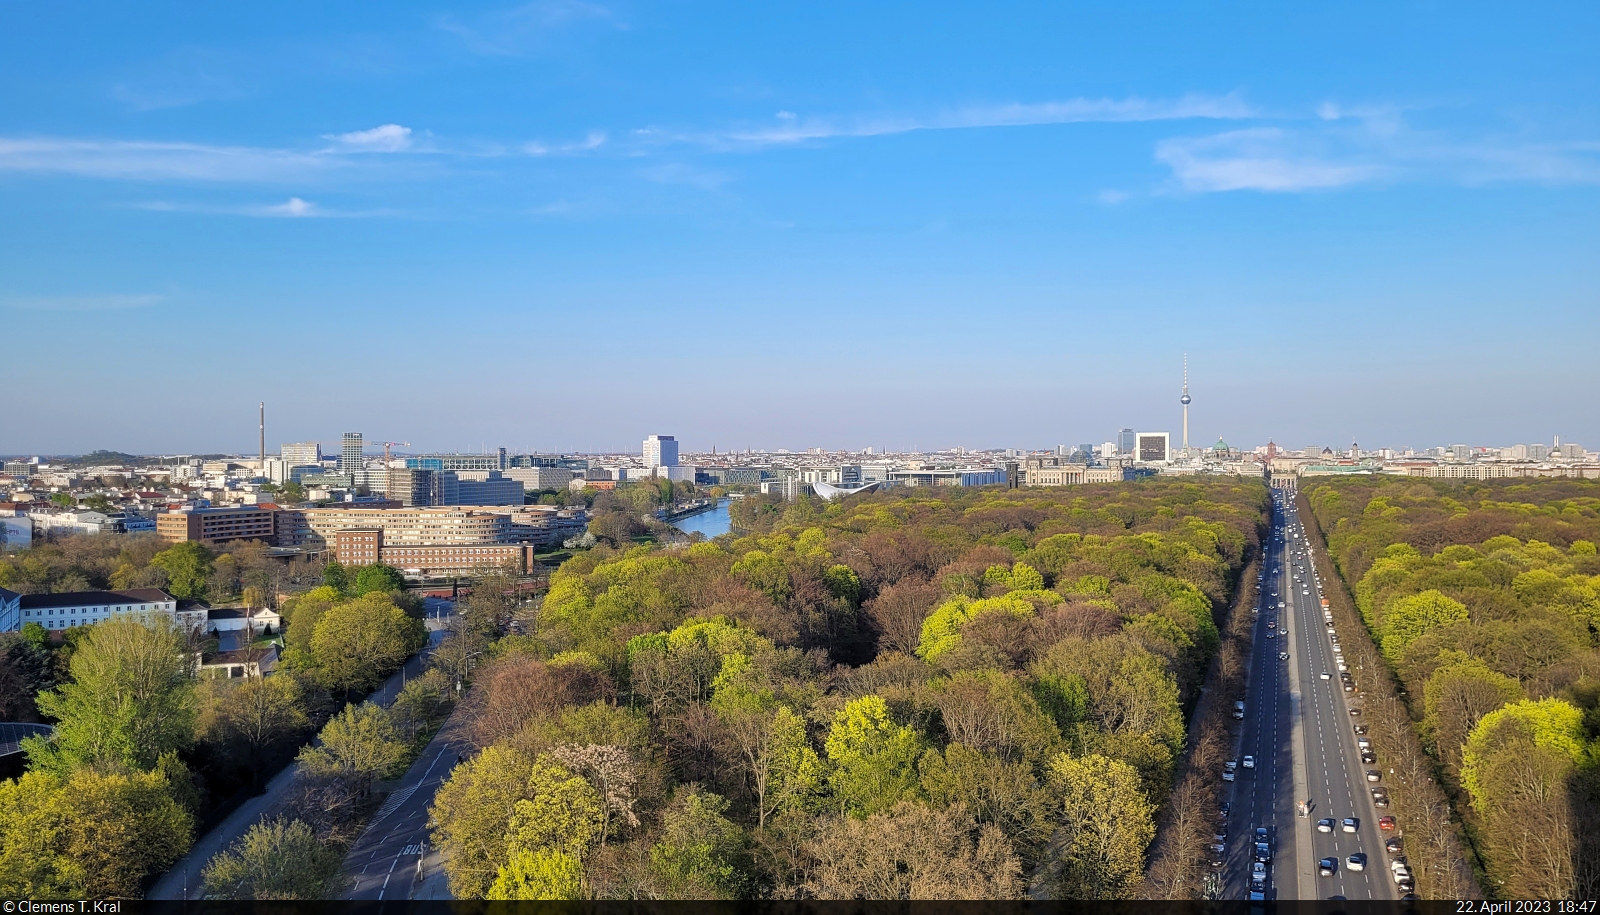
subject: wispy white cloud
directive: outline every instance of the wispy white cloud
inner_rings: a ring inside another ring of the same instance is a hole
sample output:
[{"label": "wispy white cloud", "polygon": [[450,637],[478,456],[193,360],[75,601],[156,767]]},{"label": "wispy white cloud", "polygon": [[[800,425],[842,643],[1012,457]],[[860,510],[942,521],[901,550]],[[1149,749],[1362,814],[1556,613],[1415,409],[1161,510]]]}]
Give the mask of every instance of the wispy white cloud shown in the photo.
[{"label": "wispy white cloud", "polygon": [[1317,122],[1229,131],[1208,136],[1171,138],[1156,144],[1155,159],[1169,167],[1179,189],[1192,192],[1252,191],[1273,192],[1317,191],[1384,182],[1441,182],[1469,185],[1514,182],[1561,184],[1600,183],[1600,143],[1534,143],[1520,138],[1486,137],[1462,139],[1439,132],[1413,129],[1399,108],[1387,106],[1349,108],[1329,102],[1317,107]]},{"label": "wispy white cloud", "polygon": [[260,212],[264,215],[297,218],[321,215],[318,206],[299,197],[292,197],[287,201],[281,204],[265,206]]},{"label": "wispy white cloud", "polygon": [[442,16],[435,21],[436,27],[457,37],[468,50],[481,55],[511,57],[535,53],[547,47],[552,33],[585,21],[606,23],[618,29],[626,29],[627,25],[610,8],[584,0],[537,0],[465,22],[452,16]]},{"label": "wispy white cloud", "polygon": [[100,295],[66,296],[0,297],[0,305],[12,308],[45,311],[91,311],[139,308],[157,304],[166,300],[168,296],[157,294],[104,294]]},{"label": "wispy white cloud", "polygon": [[1156,159],[1169,166],[1180,185],[1187,191],[1205,192],[1243,190],[1286,192],[1335,188],[1373,180],[1385,174],[1385,167],[1368,163],[1330,161],[1297,142],[1302,136],[1277,128],[1259,128],[1227,132],[1209,137],[1168,139],[1156,145]]},{"label": "wispy white cloud", "polygon": [[1097,198],[1100,203],[1109,206],[1113,206],[1126,201],[1131,196],[1126,192],[1114,189],[1104,189],[1098,193]]},{"label": "wispy white cloud", "polygon": [[299,180],[308,175],[340,166],[339,159],[308,152],[282,149],[166,142],[88,140],[47,137],[21,138],[0,138],[0,172],[54,173],[113,179],[150,180],[242,181],[249,182]]},{"label": "wispy white cloud", "polygon": [[835,138],[872,137],[917,131],[1031,126],[1099,122],[1133,122],[1196,119],[1239,120],[1256,116],[1255,110],[1235,94],[1223,96],[1188,95],[1172,100],[1079,98],[1060,101],[963,107],[928,116],[832,117],[801,117],[790,111],[779,111],[776,123],[707,133],[673,133],[650,127],[639,133],[644,137],[702,143],[715,147],[761,147]]},{"label": "wispy white cloud", "polygon": [[412,148],[412,129],[401,125],[390,123],[366,130],[337,134],[327,135],[323,138],[334,142],[333,152],[366,152],[387,153],[402,152]]},{"label": "wispy white cloud", "polygon": [[401,211],[390,209],[355,210],[347,209],[331,209],[298,196],[292,196],[280,203],[266,204],[219,204],[204,202],[147,201],[131,204],[132,208],[156,212],[187,213],[272,218],[366,218],[405,215]]},{"label": "wispy white cloud", "polygon": [[556,155],[571,155],[597,150],[607,143],[607,134],[602,131],[592,131],[581,141],[565,143],[551,144],[540,141],[532,141],[522,144],[520,148],[524,154],[537,157]]}]

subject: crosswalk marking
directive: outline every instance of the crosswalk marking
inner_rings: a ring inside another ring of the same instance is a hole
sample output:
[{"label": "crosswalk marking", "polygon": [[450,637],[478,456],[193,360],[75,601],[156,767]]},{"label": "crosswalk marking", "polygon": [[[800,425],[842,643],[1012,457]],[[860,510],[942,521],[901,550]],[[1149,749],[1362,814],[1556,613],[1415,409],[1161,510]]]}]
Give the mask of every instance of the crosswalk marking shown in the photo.
[{"label": "crosswalk marking", "polygon": [[374,816],[372,823],[380,821],[386,816],[406,801],[415,791],[417,786],[414,785],[400,790],[390,796]]}]

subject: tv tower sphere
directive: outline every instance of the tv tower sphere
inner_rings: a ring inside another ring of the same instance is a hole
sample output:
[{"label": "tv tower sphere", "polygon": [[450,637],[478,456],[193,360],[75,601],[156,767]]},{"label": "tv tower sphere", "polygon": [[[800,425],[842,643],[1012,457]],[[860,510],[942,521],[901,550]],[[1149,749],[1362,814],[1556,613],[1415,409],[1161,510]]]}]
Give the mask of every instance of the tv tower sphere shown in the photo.
[{"label": "tv tower sphere", "polygon": [[1189,405],[1191,402],[1191,398],[1188,393],[1184,393],[1180,399],[1180,402],[1184,405]]}]

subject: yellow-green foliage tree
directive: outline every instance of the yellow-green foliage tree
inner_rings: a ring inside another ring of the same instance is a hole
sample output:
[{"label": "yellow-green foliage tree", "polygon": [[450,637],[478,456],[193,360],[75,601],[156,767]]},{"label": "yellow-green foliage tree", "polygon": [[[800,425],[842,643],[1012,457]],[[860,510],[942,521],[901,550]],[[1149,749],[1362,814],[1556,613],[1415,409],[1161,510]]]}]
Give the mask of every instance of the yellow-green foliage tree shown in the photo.
[{"label": "yellow-green foliage tree", "polygon": [[102,773],[85,767],[62,776],[43,771],[26,772],[20,779],[0,782],[0,896],[15,899],[72,899],[139,898],[141,880],[168,867],[190,848],[193,816],[172,796],[172,786],[162,772]]},{"label": "yellow-green foliage tree", "polygon": [[1321,481],[1305,491],[1341,572],[1353,586],[1357,607],[1409,694],[1421,698],[1422,737],[1433,744],[1448,776],[1458,779],[1469,802],[1458,811],[1476,837],[1490,891],[1505,898],[1565,897],[1600,884],[1600,833],[1586,826],[1600,815],[1600,770],[1593,758],[1594,721],[1600,721],[1600,695],[1591,673],[1600,666],[1600,565],[1593,543],[1600,535],[1600,485],[1592,481],[1552,480],[1483,484],[1414,480],[1369,479]]},{"label": "yellow-green foliage tree", "polygon": [[[738,898],[756,893],[823,898],[1016,898],[1029,886],[1046,895],[1123,898],[1139,883],[1156,808],[1165,800],[1186,732],[1184,716],[1220,643],[1216,620],[1265,524],[1268,491],[1256,481],[1222,480],[1028,490],[898,491],[834,502],[746,500],[737,514],[749,532],[679,548],[605,544],[573,557],[556,572],[532,632],[501,642],[466,703],[483,750],[456,768],[434,801],[434,836],[460,898]],[[583,678],[559,666],[580,656]]]}]

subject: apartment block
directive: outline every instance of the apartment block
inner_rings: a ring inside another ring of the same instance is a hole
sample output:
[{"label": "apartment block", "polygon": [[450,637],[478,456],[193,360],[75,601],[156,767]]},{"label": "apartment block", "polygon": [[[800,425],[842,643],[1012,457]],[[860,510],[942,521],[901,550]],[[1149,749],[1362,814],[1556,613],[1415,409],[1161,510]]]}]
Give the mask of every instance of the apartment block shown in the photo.
[{"label": "apartment block", "polygon": [[236,540],[259,540],[274,544],[276,507],[271,505],[249,505],[223,508],[208,508],[164,513],[156,516],[156,532],[166,541],[175,543],[188,541],[221,542]]},{"label": "apartment block", "polygon": [[299,509],[304,518],[304,543],[335,545],[338,531],[356,529],[382,529],[384,547],[500,544],[515,543],[510,515],[449,507],[359,508],[328,507]]}]

